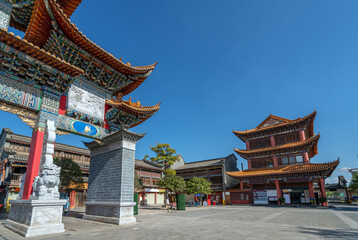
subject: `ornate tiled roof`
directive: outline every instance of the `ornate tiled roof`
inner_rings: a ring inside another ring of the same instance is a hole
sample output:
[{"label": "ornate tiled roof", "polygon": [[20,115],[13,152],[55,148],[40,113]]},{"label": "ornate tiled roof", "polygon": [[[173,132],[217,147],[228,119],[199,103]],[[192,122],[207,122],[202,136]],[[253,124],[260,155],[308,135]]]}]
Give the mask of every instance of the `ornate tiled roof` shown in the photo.
[{"label": "ornate tiled roof", "polygon": [[64,61],[48,52],[47,52],[24,39],[21,39],[18,35],[17,37],[12,33],[10,33],[3,29],[0,29],[0,41],[28,55],[33,58],[42,62],[50,66],[71,76],[77,76],[83,73],[83,70],[76,67]]},{"label": "ornate tiled roof", "polygon": [[131,102],[131,98],[127,101],[122,101],[112,98],[114,99],[106,100],[106,104],[112,107],[107,111],[106,115],[106,119],[110,127],[114,128],[118,128],[118,129],[123,127],[130,128],[134,127],[142,123],[155,114],[159,109],[159,104],[153,106],[147,107],[141,106],[140,102],[135,103]]},{"label": "ornate tiled roof", "polygon": [[133,102],[131,102],[131,98],[127,101],[119,101],[115,99],[110,99],[106,100],[106,104],[107,104],[114,107],[119,108],[123,110],[128,111],[135,114],[148,113],[154,113],[158,111],[160,103],[156,105],[152,106],[141,106],[140,102],[139,101],[135,103]]},{"label": "ornate tiled roof", "polygon": [[331,174],[338,165],[339,163],[339,158],[338,160],[331,162],[318,164],[310,163],[290,165],[286,166],[274,167],[263,168],[249,169],[241,171],[233,172],[226,172],[229,176],[237,178],[254,177],[258,176],[262,176],[283,175],[288,174],[305,173],[314,172],[329,171],[329,175]]},{"label": "ornate tiled roof", "polygon": [[[137,75],[135,74],[143,75],[143,77],[134,82],[140,85],[155,67],[156,63],[146,66],[134,67],[127,63],[127,64],[116,58],[111,54],[107,52],[87,38],[74,24],[70,22],[68,15],[62,4],[55,0],[48,0],[49,7],[53,16],[66,36],[74,43],[101,61],[115,69],[123,73]],[[44,1],[36,1],[32,17],[29,26],[26,31],[24,38],[38,46],[43,47],[49,37],[52,26],[51,22],[52,20],[47,11],[46,6]]]},{"label": "ornate tiled roof", "polygon": [[[313,121],[316,115],[316,111],[314,111],[314,112],[302,118],[298,118],[294,120],[290,120],[285,118],[283,118],[270,114],[270,116],[266,118],[263,122],[253,129],[242,131],[233,131],[234,134],[242,140],[245,141],[252,135],[254,134],[258,135],[262,134],[266,132],[270,132],[273,130],[282,129],[283,132],[288,130],[287,129],[287,128],[292,126],[301,124],[306,122],[310,123],[309,129],[309,136],[313,136]],[[277,120],[277,124],[266,124],[271,120]]]},{"label": "ornate tiled roof", "polygon": [[101,47],[94,43],[90,40],[72,23],[70,21],[59,4],[54,0],[49,0],[52,12],[57,22],[66,35],[72,41],[80,47],[97,58],[115,69],[119,70],[121,72],[125,72],[129,74],[146,74],[154,69],[156,63],[148,66],[133,67],[129,64],[126,64],[116,58],[111,54],[102,49]]},{"label": "ornate tiled roof", "polygon": [[312,149],[313,146],[313,150],[310,154],[310,157],[312,157],[318,153],[316,145],[320,137],[320,134],[318,134],[306,140],[296,142],[288,143],[282,145],[278,145],[269,147],[247,150],[238,149],[234,148],[234,151],[238,153],[241,157],[248,159],[248,158],[275,155],[273,154],[285,153],[285,152],[297,149],[301,149],[303,148],[307,151]]},{"label": "ornate tiled roof", "polygon": [[263,127],[267,127],[265,126],[268,125],[269,121],[272,120],[276,120],[281,123],[287,123],[292,122],[295,120],[291,120],[277,116],[270,114],[263,122],[258,125],[255,129],[259,129]]},{"label": "ornate tiled roof", "polygon": [[[34,7],[40,3],[38,2],[43,2],[43,0],[29,0],[25,1],[13,1],[12,10],[11,18],[10,22],[10,26],[15,28],[21,31],[25,32],[33,14],[34,14]],[[75,10],[82,1],[83,0],[59,0],[59,2],[64,11],[69,18]]]}]

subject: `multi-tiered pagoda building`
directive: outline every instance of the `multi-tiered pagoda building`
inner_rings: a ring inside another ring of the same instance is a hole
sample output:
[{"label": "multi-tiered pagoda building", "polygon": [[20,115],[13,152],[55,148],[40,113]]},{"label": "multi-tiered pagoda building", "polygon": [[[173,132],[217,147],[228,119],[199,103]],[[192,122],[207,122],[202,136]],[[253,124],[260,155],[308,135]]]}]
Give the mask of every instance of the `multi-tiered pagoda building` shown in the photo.
[{"label": "multi-tiered pagoda building", "polygon": [[[284,197],[287,204],[294,203],[296,204],[318,202],[318,197],[326,197],[324,185],[324,179],[330,176],[339,163],[339,159],[333,162],[317,164],[311,163],[310,159],[318,153],[317,149],[317,145],[320,135],[314,133],[313,127],[316,111],[305,117],[292,120],[270,115],[260,124],[256,128],[244,131],[233,131],[236,136],[246,143],[246,150],[234,149],[240,156],[247,160],[248,166],[247,170],[235,172],[228,172],[229,175],[239,180],[241,190],[248,189],[252,190],[254,204],[260,204],[277,203],[280,197]],[[313,185],[318,183],[320,187],[320,193],[315,193]]]}]

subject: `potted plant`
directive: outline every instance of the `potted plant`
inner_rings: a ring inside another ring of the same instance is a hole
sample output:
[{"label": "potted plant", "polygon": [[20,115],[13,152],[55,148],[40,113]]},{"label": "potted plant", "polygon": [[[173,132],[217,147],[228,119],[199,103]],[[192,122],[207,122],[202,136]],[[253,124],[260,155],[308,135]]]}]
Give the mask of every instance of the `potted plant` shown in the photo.
[{"label": "potted plant", "polygon": [[324,205],[326,202],[327,204],[327,198],[323,197],[321,197],[318,199],[321,204]]},{"label": "potted plant", "polygon": [[282,197],[278,198],[278,199],[281,205],[284,205],[285,203],[285,198],[283,197]]}]

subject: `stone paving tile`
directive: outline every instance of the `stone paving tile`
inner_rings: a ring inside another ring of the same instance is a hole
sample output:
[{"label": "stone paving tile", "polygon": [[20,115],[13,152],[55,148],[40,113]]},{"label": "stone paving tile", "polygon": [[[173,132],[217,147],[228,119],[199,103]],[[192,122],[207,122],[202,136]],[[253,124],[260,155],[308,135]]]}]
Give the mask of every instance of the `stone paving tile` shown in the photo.
[{"label": "stone paving tile", "polygon": [[[257,208],[248,206],[242,207],[229,206],[226,208],[198,208],[198,210],[187,211],[167,214],[157,210],[156,214],[145,214],[137,216],[138,223],[124,226],[119,226],[83,220],[78,217],[64,217],[63,220],[66,228],[66,232],[62,234],[39,237],[34,238],[40,240],[44,239],[53,240],[68,240],[72,239],[76,240],[115,239],[143,239],[147,240],[156,239],[216,239],[269,239],[295,239],[299,240],[304,239],[358,239],[358,230],[351,229],[346,225],[334,214],[332,209],[323,209],[312,211],[310,209],[294,210],[287,208]],[[16,239],[25,239],[6,229],[0,223],[0,240]],[[268,221],[260,222],[257,219],[265,218]],[[292,218],[287,219],[287,215],[292,215]],[[317,225],[317,221],[322,221],[318,224]]]},{"label": "stone paving tile", "polygon": [[342,213],[345,215],[358,223],[358,212],[356,213]]},{"label": "stone paving tile", "polygon": [[326,227],[339,228],[348,228],[350,227],[332,213],[326,212],[316,213],[318,212],[312,212],[305,211],[301,212],[297,212],[293,214],[292,212],[286,212],[283,214],[275,218],[270,221],[271,223],[286,224],[302,226]]},{"label": "stone paving tile", "polygon": [[258,221],[263,218],[275,213],[275,211],[258,211],[252,210],[254,211],[246,210],[236,210],[232,211],[231,211],[224,215],[216,215],[208,216],[209,219],[224,219],[234,221]]}]

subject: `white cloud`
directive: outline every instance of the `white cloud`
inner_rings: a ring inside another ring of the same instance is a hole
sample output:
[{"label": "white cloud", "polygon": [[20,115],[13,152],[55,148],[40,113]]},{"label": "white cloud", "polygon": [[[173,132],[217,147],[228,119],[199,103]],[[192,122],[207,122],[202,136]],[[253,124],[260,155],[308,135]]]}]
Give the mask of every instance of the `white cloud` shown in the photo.
[{"label": "white cloud", "polygon": [[334,184],[338,183],[338,178],[336,177],[329,177],[331,178],[327,178],[326,181],[327,184]]},{"label": "white cloud", "polygon": [[350,168],[346,167],[343,167],[336,170],[336,171],[345,173],[349,173]]}]

